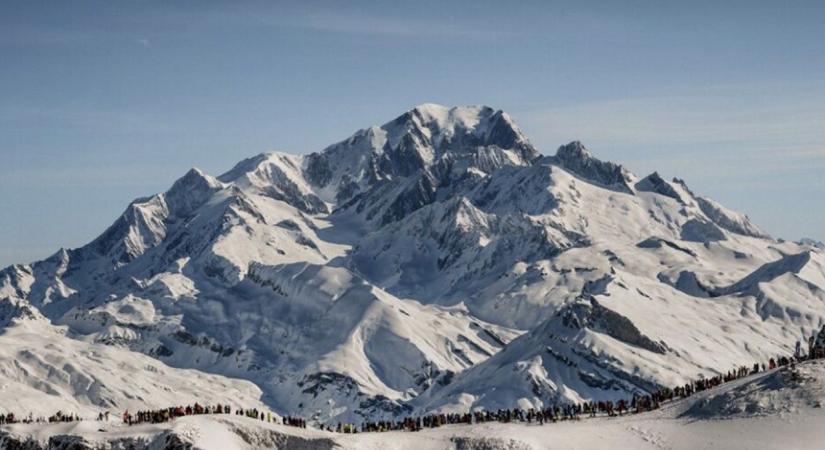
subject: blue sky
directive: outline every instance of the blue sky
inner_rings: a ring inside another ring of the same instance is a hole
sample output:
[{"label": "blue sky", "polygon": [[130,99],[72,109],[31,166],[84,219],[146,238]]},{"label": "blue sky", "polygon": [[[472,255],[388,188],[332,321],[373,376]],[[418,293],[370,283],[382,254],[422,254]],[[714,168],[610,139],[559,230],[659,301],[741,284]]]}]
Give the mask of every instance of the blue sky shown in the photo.
[{"label": "blue sky", "polygon": [[165,190],[192,165],[217,175],[242,158],[273,149],[301,153],[317,151],[363,127],[388,121],[412,106],[429,101],[447,105],[486,104],[509,112],[544,154],[573,139],[582,140],[597,156],[624,164],[641,176],[657,169],[663,176],[684,178],[693,189],[745,213],[774,235],[790,239],[808,236],[825,241],[825,2],[639,2],[271,2],[4,2],[0,7],[0,266],[43,258],[61,247],[77,247],[100,234],[134,198]]}]

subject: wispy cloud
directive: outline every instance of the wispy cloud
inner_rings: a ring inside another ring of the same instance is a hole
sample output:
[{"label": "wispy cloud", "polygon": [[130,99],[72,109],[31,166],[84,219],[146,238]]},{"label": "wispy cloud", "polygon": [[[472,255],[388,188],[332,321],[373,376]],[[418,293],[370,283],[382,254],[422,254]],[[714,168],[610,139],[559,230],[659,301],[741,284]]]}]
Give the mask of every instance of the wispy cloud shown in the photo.
[{"label": "wispy cloud", "polygon": [[36,185],[40,188],[61,187],[71,188],[120,187],[137,187],[145,190],[144,194],[153,194],[152,188],[158,189],[171,185],[172,181],[184,175],[185,169],[176,169],[173,165],[150,162],[145,163],[117,166],[71,164],[57,167],[19,168],[5,174],[0,181],[0,186]]},{"label": "wispy cloud", "polygon": [[505,27],[496,22],[475,20],[468,17],[457,19],[435,15],[415,17],[375,13],[354,13],[348,8],[272,8],[268,5],[255,8],[240,8],[225,5],[220,7],[196,12],[186,11],[168,11],[163,14],[145,14],[131,18],[135,22],[145,26],[163,24],[170,27],[181,28],[197,25],[209,27],[225,27],[244,28],[257,27],[299,30],[334,34],[433,39],[437,38],[476,39],[499,38],[523,35],[524,30]]},{"label": "wispy cloud", "polygon": [[15,25],[0,24],[0,46],[29,48],[30,47],[55,47],[59,48],[95,45],[102,45],[113,43],[120,45],[136,43],[144,47],[150,47],[152,43],[150,38],[145,35],[134,39],[134,34],[125,30],[97,29],[88,27],[83,29],[66,27],[47,27],[35,24]]},{"label": "wispy cloud", "polygon": [[31,125],[47,125],[93,133],[114,134],[137,134],[170,132],[176,129],[167,118],[160,116],[156,113],[145,113],[127,110],[99,109],[86,106],[37,107],[16,105],[0,107],[0,127],[13,127]]},{"label": "wispy cloud", "polygon": [[569,140],[580,140],[593,149],[596,155],[616,160],[643,174],[654,170],[685,178],[701,192],[706,189],[729,192],[755,190],[770,191],[800,189],[825,193],[825,179],[820,175],[825,168],[825,83],[769,84],[727,86],[669,95],[628,98],[520,112],[519,119],[526,131],[546,153]]},{"label": "wispy cloud", "polygon": [[[629,98],[530,111],[521,114],[522,122],[543,139],[563,137],[625,145],[635,144],[644,145],[662,143],[682,145],[716,143],[748,143],[756,148],[773,147],[777,144],[791,145],[808,154],[817,155],[825,140],[825,86],[812,90],[799,91],[796,87],[784,92],[747,93],[740,90],[707,93]],[[808,145],[804,150],[799,149],[800,145]]]},{"label": "wispy cloud", "polygon": [[287,22],[282,22],[294,27],[305,28],[317,31],[336,33],[425,38],[484,38],[510,36],[518,34],[513,30],[496,29],[488,24],[445,20],[402,18],[362,15],[354,15],[341,12],[333,13],[300,15]]},{"label": "wispy cloud", "polygon": [[87,42],[93,37],[88,32],[68,29],[63,29],[52,27],[43,27],[31,25],[6,25],[0,25],[0,45],[13,46],[55,46],[74,45]]}]

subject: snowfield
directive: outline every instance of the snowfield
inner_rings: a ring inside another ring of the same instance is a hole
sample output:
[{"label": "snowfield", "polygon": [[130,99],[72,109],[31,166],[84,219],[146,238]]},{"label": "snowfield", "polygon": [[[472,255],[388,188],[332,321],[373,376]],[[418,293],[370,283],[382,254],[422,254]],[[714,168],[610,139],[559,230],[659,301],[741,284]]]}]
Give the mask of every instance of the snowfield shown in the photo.
[{"label": "snowfield", "polygon": [[[248,158],[217,177],[192,168],[164,192],[135,200],[97,239],[78,249],[61,249],[45,260],[0,269],[0,413],[50,415],[59,410],[87,415],[194,403],[222,403],[302,417],[316,424],[356,423],[431,413],[506,408],[541,408],[573,402],[626,399],[793,352],[794,346],[825,326],[825,251],[814,241],[789,242],[772,238],[744,215],[692,191],[683,179],[666,180],[657,173],[639,177],[620,164],[600,160],[579,142],[568,143],[549,156],[534,147],[507,113],[480,106],[449,108],[427,103],[310,155],[267,153]],[[723,423],[704,420],[697,425],[673,419],[637,432],[624,429],[621,420],[604,422],[605,431],[623,439],[651,441],[702,425],[702,437],[725,432]],[[174,425],[226,431],[235,421],[213,428],[200,418],[187,418]],[[731,399],[710,409],[771,410]],[[494,433],[521,439],[530,428],[501,426]],[[567,424],[541,432],[541,439],[567,430],[590,425]],[[608,438],[599,428],[579,439]],[[445,445],[438,431],[431,432],[436,446]]]},{"label": "snowfield", "polygon": [[452,425],[415,432],[397,432],[345,434],[277,425],[237,416],[189,416],[161,425],[126,426],[113,421],[109,423],[93,422],[50,425],[15,425],[0,428],[0,441],[9,446],[27,444],[31,449],[72,442],[78,448],[166,448],[176,445],[202,449],[394,449],[531,450],[562,448],[616,449],[682,449],[713,448],[758,450],[779,448],[812,449],[821,448],[825,411],[821,408],[825,397],[825,361],[817,360],[799,364],[795,371],[788,367],[736,380],[685,399],[672,402],[655,411],[610,418],[604,417],[539,425],[491,423],[468,425]]},{"label": "snowfield", "polygon": [[160,408],[178,404],[193,404],[203,400],[207,392],[211,404],[227,404],[236,407],[267,409],[261,401],[262,391],[250,382],[197,371],[170,367],[156,359],[115,346],[84,342],[66,337],[66,330],[40,321],[25,321],[8,328],[0,337],[0,390],[4,412],[9,411],[36,417],[47,417],[59,411],[88,418],[96,416],[102,410],[115,410],[119,411]]}]

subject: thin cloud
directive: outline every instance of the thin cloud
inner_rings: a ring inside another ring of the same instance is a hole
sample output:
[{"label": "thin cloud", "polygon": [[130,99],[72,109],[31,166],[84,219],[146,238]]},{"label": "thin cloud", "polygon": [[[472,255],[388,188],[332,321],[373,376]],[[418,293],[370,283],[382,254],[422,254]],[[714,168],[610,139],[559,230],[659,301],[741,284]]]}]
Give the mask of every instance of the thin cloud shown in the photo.
[{"label": "thin cloud", "polygon": [[161,23],[171,27],[186,27],[195,24],[210,27],[265,27],[300,30],[337,34],[412,38],[493,39],[523,35],[523,30],[506,29],[494,23],[477,21],[463,17],[461,21],[433,18],[394,17],[385,15],[353,14],[347,11],[288,10],[278,11],[265,8],[254,10],[227,7],[195,12],[166,12],[162,14],[145,14],[131,19],[135,22],[144,25],[155,25]]},{"label": "thin cloud", "polygon": [[119,166],[91,166],[67,165],[59,167],[45,167],[17,169],[5,175],[0,181],[0,186],[12,186],[24,184],[32,184],[41,187],[82,187],[86,188],[103,187],[135,187],[148,189],[145,194],[152,194],[152,188],[171,185],[171,182],[185,174],[186,170],[182,168],[176,169],[167,165],[148,163]]},{"label": "thin cloud", "polygon": [[47,28],[35,26],[0,25],[0,45],[13,46],[55,46],[74,45],[89,42],[92,37],[88,32],[65,29]]},{"label": "thin cloud", "polygon": [[38,124],[45,124],[92,133],[138,134],[171,132],[177,129],[166,118],[151,112],[138,112],[126,110],[97,109],[84,106],[72,107],[45,107],[23,106],[0,107],[0,126],[12,126]]},{"label": "thin cloud", "polygon": [[746,142],[754,143],[777,142],[806,143],[825,143],[825,108],[820,107],[825,99],[825,94],[811,98],[803,104],[796,102],[785,102],[780,98],[772,105],[756,104],[747,98],[703,97],[675,96],[625,99],[529,112],[520,114],[526,127],[535,128],[542,137],[574,136],[583,140],[594,140],[619,144],[653,144],[657,143],[684,144]]},{"label": "thin cloud", "polygon": [[795,84],[761,84],[719,87],[669,95],[629,98],[527,111],[518,114],[522,126],[535,142],[547,152],[571,140],[580,140],[593,149],[597,156],[615,160],[641,175],[657,170],[663,174],[683,178],[698,192],[708,191],[711,196],[720,192],[775,189],[821,192],[825,185],[820,173],[825,170],[825,95],[825,84],[819,83]]},{"label": "thin cloud", "polygon": [[113,42],[123,45],[132,43],[136,43],[144,47],[150,47],[152,42],[148,37],[140,37],[136,39],[124,31],[119,31],[88,29],[81,29],[46,27],[36,25],[0,25],[0,46],[13,47],[71,47],[106,44]]},{"label": "thin cloud", "polygon": [[298,16],[297,20],[288,22],[291,26],[311,29],[317,31],[336,33],[426,38],[431,37],[477,38],[511,36],[516,35],[514,31],[491,28],[488,24],[477,24],[459,23],[452,21],[439,21],[355,15],[337,13],[331,14]]}]

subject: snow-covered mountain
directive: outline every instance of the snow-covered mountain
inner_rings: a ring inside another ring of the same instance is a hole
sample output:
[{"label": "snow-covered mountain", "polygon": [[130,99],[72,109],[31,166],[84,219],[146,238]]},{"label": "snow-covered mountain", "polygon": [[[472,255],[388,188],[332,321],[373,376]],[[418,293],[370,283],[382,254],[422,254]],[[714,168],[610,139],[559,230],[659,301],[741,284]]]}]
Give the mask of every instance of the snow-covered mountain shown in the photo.
[{"label": "snow-covered mountain", "polygon": [[820,250],[825,250],[825,243],[813,239],[807,238],[803,238],[797,243],[800,245],[806,246],[810,246]]},{"label": "snow-covered mountain", "polygon": [[[82,248],[58,251],[50,259],[0,270],[0,319],[10,350],[0,354],[0,366],[10,365],[20,352],[42,360],[49,350],[13,338],[21,320],[46,329],[52,346],[111,348],[112,360],[134,359],[128,364],[107,363],[114,374],[150,363],[194,371],[215,383],[253,383],[261,391],[259,400],[278,413],[300,415],[322,421],[355,421],[435,410],[524,406],[597,398],[617,398],[790,352],[798,339],[821,328],[825,320],[825,253],[814,246],[774,240],[743,215],[692,192],[682,180],[666,181],[656,172],[641,179],[619,164],[599,160],[578,141],[563,146],[552,156],[540,154],[506,113],[486,107],[419,106],[382,126],[359,130],[352,137],[307,156],[272,153],[250,157],[216,178],[193,168],[163,193],[134,201],[101,236]],[[127,403],[116,395],[86,395],[75,389],[46,389],[47,381],[28,384],[60,402],[91,409],[122,408]],[[49,372],[32,372],[32,378],[73,377],[71,369],[54,364]],[[16,388],[0,390],[0,408],[16,393]],[[84,375],[91,383],[107,381],[91,368]],[[204,381],[202,395],[207,401],[214,391]]]}]

